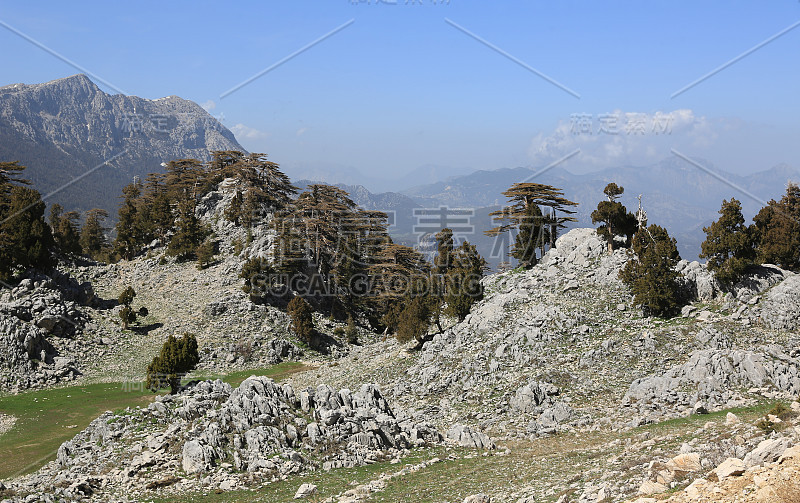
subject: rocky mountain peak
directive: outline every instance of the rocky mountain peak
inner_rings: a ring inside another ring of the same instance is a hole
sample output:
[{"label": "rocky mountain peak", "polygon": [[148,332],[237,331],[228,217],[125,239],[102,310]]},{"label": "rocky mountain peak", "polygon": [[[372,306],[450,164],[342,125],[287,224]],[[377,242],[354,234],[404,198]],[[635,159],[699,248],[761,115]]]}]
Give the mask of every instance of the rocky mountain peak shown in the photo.
[{"label": "rocky mountain peak", "polygon": [[79,74],[41,84],[14,84],[0,88],[0,160],[17,160],[28,168],[24,174],[41,192],[48,193],[90,171],[96,175],[88,176],[54,195],[51,202],[60,202],[65,208],[83,210],[95,207],[105,208],[112,215],[116,214],[120,189],[136,176],[143,178],[150,172],[161,171],[161,163],[180,158],[195,158],[205,162],[213,150],[244,150],[230,131],[196,103],[174,96],[151,100],[134,96],[105,93],[85,75]]}]

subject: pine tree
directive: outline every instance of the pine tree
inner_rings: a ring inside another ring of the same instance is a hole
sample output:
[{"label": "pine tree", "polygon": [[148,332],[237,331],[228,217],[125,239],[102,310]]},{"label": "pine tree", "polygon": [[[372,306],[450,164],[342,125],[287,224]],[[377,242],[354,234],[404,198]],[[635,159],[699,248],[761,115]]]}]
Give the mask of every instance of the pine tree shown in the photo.
[{"label": "pine tree", "polygon": [[[47,269],[56,264],[50,252],[54,245],[51,229],[44,220],[45,205],[38,191],[18,185],[12,185],[3,189],[8,195],[3,197],[4,203],[0,205],[0,280],[8,280],[16,268],[26,269],[30,268]],[[11,174],[6,173],[4,179],[13,180]],[[6,170],[12,172],[11,167]]]},{"label": "pine tree", "polygon": [[197,255],[197,268],[202,270],[208,267],[213,261],[216,251],[216,245],[214,241],[210,240],[207,240],[198,246],[196,253]]},{"label": "pine tree", "polygon": [[123,188],[123,202],[118,212],[118,222],[116,226],[117,235],[113,245],[115,252],[121,257],[127,260],[132,260],[143,244],[145,239],[138,213],[138,200],[141,195],[141,185],[131,183]]},{"label": "pine tree", "polygon": [[771,200],[754,218],[758,257],[758,262],[775,264],[787,270],[800,271],[800,188],[797,184],[789,183],[785,194],[780,201]]},{"label": "pine tree", "polygon": [[648,227],[640,229],[633,238],[632,246],[633,258],[628,261],[619,276],[633,293],[635,303],[641,306],[646,315],[666,317],[675,314],[682,304],[681,292],[675,267],[680,260],[675,239],[669,236],[668,232],[662,227],[653,224]]},{"label": "pine tree", "polygon": [[136,292],[131,286],[127,286],[120,294],[118,298],[118,303],[122,305],[129,306],[131,305],[133,301],[136,296]]},{"label": "pine tree", "polygon": [[170,335],[162,347],[158,356],[154,357],[147,368],[146,387],[154,391],[169,385],[171,394],[178,393],[182,377],[195,368],[199,361],[198,344],[195,336],[186,332],[180,340]]},{"label": "pine tree", "polygon": [[142,198],[142,202],[138,212],[138,225],[142,230],[145,242],[154,239],[164,240],[167,234],[173,227],[175,219],[171,209],[171,204],[165,183],[166,175],[152,172],[146,179]]},{"label": "pine tree", "polygon": [[118,303],[124,307],[119,311],[119,316],[123,324],[123,329],[127,330],[130,323],[135,322],[137,317],[136,312],[130,307],[136,295],[135,291],[131,286],[127,286],[121,293],[118,298]]},{"label": "pine tree", "polygon": [[524,218],[519,222],[519,231],[515,239],[515,243],[511,253],[512,257],[518,260],[519,264],[526,269],[534,266],[538,261],[536,252],[545,241],[543,234],[544,228],[544,219],[541,210],[538,205],[533,204],[526,207]]},{"label": "pine tree", "polygon": [[287,307],[287,313],[291,317],[292,328],[299,340],[307,344],[311,344],[311,338],[314,331],[313,319],[311,306],[302,297],[294,297],[289,303]]},{"label": "pine tree", "polygon": [[276,271],[266,258],[254,258],[246,261],[239,274],[239,278],[244,279],[244,284],[242,290],[250,295],[251,299],[258,299],[267,297],[269,291],[270,283],[274,278]]},{"label": "pine tree", "polygon": [[[508,198],[510,204],[489,214],[502,224],[484,232],[489,236],[496,236],[514,229],[520,230],[512,250],[512,255],[525,267],[530,267],[536,263],[536,248],[543,250],[549,236],[550,246],[554,246],[554,241],[559,229],[566,227],[566,223],[577,221],[572,215],[576,212],[570,209],[578,204],[563,197],[563,191],[550,185],[526,182],[515,184],[503,193]],[[549,208],[550,214],[544,217],[541,207]],[[543,232],[546,226],[550,227],[547,233]],[[558,216],[557,212],[561,212],[565,216]]]},{"label": "pine tree", "polygon": [[424,340],[430,326],[433,311],[430,299],[422,295],[412,296],[404,303],[397,317],[396,337],[399,341],[404,343],[412,340],[416,340],[419,346]]},{"label": "pine tree", "polygon": [[358,344],[358,334],[354,318],[351,313],[347,319],[347,325],[345,330],[345,334],[347,342],[352,345]]},{"label": "pine tree", "polygon": [[628,212],[624,205],[618,202],[617,198],[624,192],[623,188],[614,183],[609,183],[604,190],[608,200],[599,202],[597,209],[592,212],[591,216],[593,224],[604,223],[596,229],[598,234],[605,239],[608,245],[608,252],[612,253],[614,249],[614,245],[615,237],[619,235],[625,235],[629,244],[638,225],[638,221],[634,215]]},{"label": "pine tree", "polygon": [[447,314],[456,317],[459,321],[463,321],[470,311],[472,305],[483,298],[484,290],[480,280],[487,269],[486,261],[480,255],[475,246],[466,241],[453,253],[453,268],[449,271],[447,279],[447,292],[445,299],[447,306]]},{"label": "pine tree", "polygon": [[126,305],[119,311],[119,316],[123,324],[123,329],[125,330],[129,329],[129,324],[136,322],[137,317],[136,313],[130,306]]},{"label": "pine tree", "polygon": [[105,229],[101,224],[108,216],[108,212],[102,209],[95,208],[86,212],[85,221],[82,228],[79,241],[84,254],[89,256],[96,260],[104,258],[108,251],[108,246],[105,234]]},{"label": "pine tree", "polygon": [[81,216],[77,212],[71,211],[64,214],[62,206],[56,203],[51,206],[50,217],[50,224],[52,231],[54,241],[57,248],[61,253],[72,254],[81,254],[81,249],[79,240],[80,234],[77,222]]},{"label": "pine tree", "polygon": [[176,230],[167,248],[167,254],[178,257],[179,260],[184,260],[196,256],[197,248],[203,241],[208,233],[195,214],[195,204],[193,200],[184,198],[179,201],[178,206],[178,217],[176,221]]},{"label": "pine tree", "polygon": [[434,260],[434,272],[436,275],[443,276],[447,274],[452,266],[452,257],[454,250],[454,244],[453,233],[450,228],[443,228],[435,237],[437,244],[437,254]]},{"label": "pine tree", "polygon": [[749,267],[754,264],[756,254],[754,229],[744,225],[744,218],[741,212],[741,203],[733,197],[730,201],[724,200],[719,211],[720,218],[709,226],[703,229],[707,236],[706,240],[701,245],[702,251],[700,258],[708,258],[708,267],[722,284],[732,284],[739,280]]},{"label": "pine tree", "polygon": [[240,219],[242,214],[242,210],[243,198],[241,192],[237,189],[229,205],[225,210],[224,217],[235,225],[240,225]]}]

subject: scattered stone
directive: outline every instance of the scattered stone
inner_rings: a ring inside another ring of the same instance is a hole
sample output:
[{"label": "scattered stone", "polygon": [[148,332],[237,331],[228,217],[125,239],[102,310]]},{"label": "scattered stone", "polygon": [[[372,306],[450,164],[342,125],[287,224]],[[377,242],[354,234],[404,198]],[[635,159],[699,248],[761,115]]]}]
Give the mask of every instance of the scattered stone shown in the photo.
[{"label": "scattered stone", "polygon": [[728,458],[713,470],[720,482],[729,477],[739,476],[743,474],[748,466],[740,459],[736,458]]},{"label": "scattered stone", "polygon": [[313,484],[307,483],[303,483],[298,489],[294,496],[294,499],[301,499],[309,497],[317,492],[317,486]]}]

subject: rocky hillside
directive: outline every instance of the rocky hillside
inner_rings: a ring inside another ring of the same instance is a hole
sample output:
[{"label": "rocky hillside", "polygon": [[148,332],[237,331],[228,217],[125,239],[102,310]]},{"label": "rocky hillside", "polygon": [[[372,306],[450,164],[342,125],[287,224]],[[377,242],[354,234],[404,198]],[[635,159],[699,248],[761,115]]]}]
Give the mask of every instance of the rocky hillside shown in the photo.
[{"label": "rocky hillside", "polygon": [[[313,361],[318,368],[295,375],[283,386],[262,378],[250,378],[237,389],[212,381],[199,382],[175,397],[160,399],[148,408],[104,415],[60,449],[58,459],[33,475],[4,483],[21,498],[46,486],[63,497],[89,496],[99,502],[124,491],[136,499],[149,500],[154,495],[253,487],[312,471],[341,470],[364,463],[391,464],[406,456],[422,461],[407,470],[363,483],[324,501],[368,501],[401,480],[424,481],[442,469],[470,463],[482,476],[460,475],[458,488],[440,484],[435,501],[559,501],[615,501],[666,496],[669,491],[730,491],[726,478],[739,476],[760,488],[792,463],[784,452],[799,441],[793,422],[800,405],[762,417],[775,401],[792,402],[800,393],[799,276],[767,265],[724,292],[700,263],[679,263],[687,293],[698,297],[677,319],[663,320],[643,317],[616,274],[628,258],[622,249],[609,256],[593,229],[576,229],[564,235],[536,268],[485,277],[486,296],[462,323],[453,323],[416,352],[386,337],[361,331],[362,346],[338,345],[328,356],[305,350],[304,359]],[[241,291],[235,275],[244,257],[257,255],[270,238],[256,233],[242,257],[227,255],[207,270],[159,260],[156,255],[111,266],[76,266],[70,271],[77,284],[90,279],[97,298],[112,299],[128,283],[138,291],[134,306],[145,305],[152,311],[139,333],[122,331],[114,321],[114,307],[92,309],[77,340],[109,337],[112,342],[81,377],[111,378],[103,369],[109,364],[117,375],[136,377],[168,333],[197,332],[204,355],[201,373],[221,369],[265,366],[285,354],[299,356],[279,309],[252,304]],[[444,442],[468,451],[431,451],[427,457],[414,447]],[[208,204],[198,209],[211,221],[220,204]],[[224,186],[208,200],[225,201],[229,192]],[[317,318],[318,328],[332,334],[333,323]],[[235,345],[250,341],[249,362]],[[484,457],[469,453],[468,449],[489,449]],[[725,462],[737,469],[723,476]],[[13,301],[34,294],[19,291]],[[217,233],[227,232],[218,219]]]},{"label": "rocky hillside", "polygon": [[[49,202],[58,202],[68,209],[86,210],[95,207],[103,208],[115,216],[122,187],[138,175],[142,179],[150,172],[158,171],[161,163],[180,158],[195,158],[206,162],[212,150],[243,150],[231,132],[194,102],[171,96],[153,100],[119,94],[107,95],[84,75],[80,74],[42,84],[14,84],[0,87],[0,159],[19,162],[29,168],[25,174],[44,195],[69,183],[68,187],[55,194]],[[74,183],[70,183],[82,174],[86,177]],[[100,165],[113,158],[107,165]]]}]

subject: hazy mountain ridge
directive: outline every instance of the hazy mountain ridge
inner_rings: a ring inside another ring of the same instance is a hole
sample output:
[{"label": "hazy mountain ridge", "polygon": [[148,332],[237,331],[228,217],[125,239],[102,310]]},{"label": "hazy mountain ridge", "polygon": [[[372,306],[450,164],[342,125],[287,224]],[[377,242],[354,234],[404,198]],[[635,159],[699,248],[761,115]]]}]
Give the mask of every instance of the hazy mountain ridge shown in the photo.
[{"label": "hazy mountain ridge", "polygon": [[105,208],[115,217],[121,188],[136,176],[142,178],[151,172],[161,170],[160,163],[179,158],[209,159],[210,150],[244,150],[231,132],[194,102],[174,96],[151,100],[133,96],[106,94],[84,75],[80,74],[41,84],[16,84],[0,87],[0,160],[17,160],[28,167],[25,174],[44,195],[97,168],[94,172],[55,194],[48,202],[58,202],[67,208],[85,210],[95,206]]},{"label": "hazy mountain ridge", "polygon": [[[697,160],[698,164],[731,183],[727,184],[705,171],[675,156],[649,166],[622,166],[586,174],[573,174],[563,168],[553,168],[534,177],[538,170],[520,167],[477,171],[469,175],[451,178],[446,181],[414,187],[401,192],[427,207],[472,207],[482,216],[488,209],[506,203],[501,193],[514,183],[526,181],[553,185],[563,189],[566,197],[579,203],[577,210],[578,226],[591,226],[591,213],[600,201],[606,199],[602,191],[607,183],[614,182],[626,188],[621,200],[632,212],[638,207],[637,195],[642,194],[642,203],[650,222],[665,226],[677,239],[682,256],[691,260],[700,253],[700,244],[705,238],[702,228],[715,220],[723,199],[737,198],[742,202],[743,212],[748,222],[769,199],[781,197],[789,180],[800,181],[800,170],[784,164],[746,176],[735,175],[715,167],[706,160]],[[476,232],[475,239],[479,243],[487,238]]]}]

